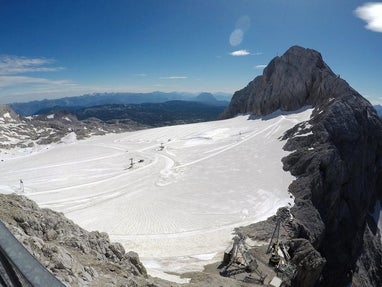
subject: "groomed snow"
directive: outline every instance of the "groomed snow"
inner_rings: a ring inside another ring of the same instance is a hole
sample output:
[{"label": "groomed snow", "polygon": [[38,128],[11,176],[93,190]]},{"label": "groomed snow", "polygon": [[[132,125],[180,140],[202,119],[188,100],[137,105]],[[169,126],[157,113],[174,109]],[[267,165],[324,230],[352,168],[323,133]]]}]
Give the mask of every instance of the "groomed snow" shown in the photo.
[{"label": "groomed snow", "polygon": [[[76,141],[73,133],[64,143],[37,150],[15,151],[6,155],[1,152],[0,192],[18,191],[20,178],[24,183],[24,194],[41,205],[62,212],[76,223],[88,230],[106,231],[112,240],[122,243],[126,249],[136,251],[151,274],[164,277],[163,271],[181,272],[202,269],[203,265],[222,258],[222,254],[230,242],[233,228],[262,220],[274,214],[279,207],[288,205],[291,201],[287,188],[294,178],[282,169],[281,158],[288,154],[281,149],[285,143],[278,139],[285,131],[302,121],[309,120],[311,109],[299,113],[272,117],[267,120],[248,120],[248,116],[241,116],[228,120],[158,128],[127,133],[93,137],[82,141]],[[130,157],[136,163],[130,168]]]}]

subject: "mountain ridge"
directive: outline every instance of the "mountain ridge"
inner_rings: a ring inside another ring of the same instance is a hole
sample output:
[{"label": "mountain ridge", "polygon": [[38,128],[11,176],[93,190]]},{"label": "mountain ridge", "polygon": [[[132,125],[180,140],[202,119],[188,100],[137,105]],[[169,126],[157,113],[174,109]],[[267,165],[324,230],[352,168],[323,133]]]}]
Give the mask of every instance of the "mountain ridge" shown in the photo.
[{"label": "mountain ridge", "polygon": [[282,56],[278,56],[271,60],[269,64],[265,67],[262,75],[257,77],[241,90],[235,92],[229,105],[222,117],[228,118],[238,114],[252,113],[260,116],[268,114],[278,109],[285,111],[291,111],[296,110],[305,105],[310,105],[314,106],[329,98],[336,98],[345,93],[353,93],[356,91],[350,87],[348,83],[333,72],[323,60],[321,54],[315,50],[303,48],[298,46],[293,46],[286,51]]},{"label": "mountain ridge", "polygon": [[[257,77],[244,88],[235,93],[229,106],[222,116],[228,118],[243,113],[252,113],[258,116],[264,116],[276,110],[292,111],[309,104],[314,107],[311,119],[303,125],[299,124],[285,134],[284,138],[287,142],[284,149],[292,153],[282,159],[285,171],[290,171],[297,179],[289,186],[289,190],[295,197],[295,205],[290,209],[295,219],[294,233],[290,240],[302,239],[308,242],[305,249],[317,252],[307,260],[298,252],[291,257],[299,267],[292,286],[320,286],[324,287],[353,286],[382,286],[382,255],[381,236],[375,221],[370,220],[370,214],[375,208],[377,201],[382,198],[381,182],[382,178],[382,123],[371,104],[330,69],[328,65],[323,61],[320,53],[314,50],[293,46],[280,57],[274,58],[264,70],[263,75]],[[246,231],[256,239],[256,232],[260,232],[263,228],[261,224],[256,224]]]},{"label": "mountain ridge", "polygon": [[[8,105],[17,113],[23,116],[27,116],[36,114],[41,110],[46,110],[56,107],[71,109],[84,108],[95,106],[111,104],[131,104],[154,103],[162,103],[175,100],[192,101],[199,101],[196,95],[188,93],[180,93],[174,92],[170,93],[158,92],[153,92],[149,93],[102,93],[88,94],[80,96],[55,99],[48,99],[23,103],[12,103]],[[223,106],[228,105],[230,97],[224,94],[216,93],[214,97],[218,100],[208,103],[219,106]]]}]

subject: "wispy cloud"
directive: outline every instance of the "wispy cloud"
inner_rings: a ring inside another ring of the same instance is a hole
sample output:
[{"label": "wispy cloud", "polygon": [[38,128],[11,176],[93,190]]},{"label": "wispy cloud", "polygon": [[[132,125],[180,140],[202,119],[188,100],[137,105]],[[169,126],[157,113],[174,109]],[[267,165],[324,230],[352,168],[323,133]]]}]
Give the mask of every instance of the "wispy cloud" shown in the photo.
[{"label": "wispy cloud", "polygon": [[135,76],[142,77],[147,77],[147,74],[145,73],[137,73],[139,74],[135,74]]},{"label": "wispy cloud", "polygon": [[238,51],[234,51],[229,54],[232,56],[244,56],[251,55],[249,54],[251,53],[246,50],[236,50]]},{"label": "wispy cloud", "polygon": [[2,55],[0,58],[0,88],[6,88],[19,87],[29,85],[62,85],[73,84],[66,80],[51,80],[46,78],[26,76],[26,74],[37,72],[55,72],[64,69],[63,67],[59,67],[51,66],[55,61],[51,59],[41,58],[31,58],[15,56],[6,55]]},{"label": "wispy cloud", "polygon": [[165,77],[160,77],[160,79],[171,80],[182,79],[186,79],[189,77],[185,76],[169,76]]},{"label": "wispy cloud", "polygon": [[243,40],[245,32],[250,28],[250,19],[248,15],[243,15],[237,20],[235,28],[231,33],[229,39],[231,46],[238,46]]},{"label": "wispy cloud", "polygon": [[382,32],[382,2],[375,2],[373,3],[367,3],[362,6],[358,7],[354,12],[356,16],[363,20],[367,23],[366,28],[372,31],[377,32]]},{"label": "wispy cloud", "polygon": [[255,68],[258,69],[264,69],[267,65],[262,64],[260,65],[256,65]]},{"label": "wispy cloud", "polygon": [[[59,66],[53,65],[57,62],[55,60],[39,57],[24,57],[8,55],[0,55],[0,102],[18,101],[20,99],[13,97],[13,95],[30,94],[41,94],[53,91],[60,91],[64,92],[68,90],[77,88],[78,85],[68,80],[62,80],[50,79],[49,76],[45,77],[41,77],[41,73],[51,73],[63,70],[64,68]],[[38,76],[30,76],[34,73],[40,73]]]},{"label": "wispy cloud", "polygon": [[64,69],[63,67],[57,67],[51,66],[55,61],[51,59],[41,58],[30,58],[14,56],[4,55],[0,57],[0,75],[12,75],[25,73],[36,72],[51,72],[58,71]]},{"label": "wispy cloud", "polygon": [[51,80],[43,78],[30,77],[24,76],[0,76],[0,88],[4,88],[9,87],[23,85],[37,84],[41,84],[46,85],[44,84],[57,85],[76,85],[71,82],[66,80]]}]

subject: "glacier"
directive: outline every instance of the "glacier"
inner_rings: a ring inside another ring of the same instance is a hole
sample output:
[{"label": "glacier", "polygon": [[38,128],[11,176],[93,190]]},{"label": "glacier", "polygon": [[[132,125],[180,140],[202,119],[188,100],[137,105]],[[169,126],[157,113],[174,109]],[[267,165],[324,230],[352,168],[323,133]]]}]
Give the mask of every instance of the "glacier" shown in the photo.
[{"label": "glacier", "polygon": [[[0,154],[0,193],[18,192],[37,202],[40,206],[62,212],[80,226],[90,231],[96,230],[108,233],[112,241],[120,242],[126,249],[136,251],[151,275],[173,280],[166,272],[179,273],[202,270],[204,265],[221,259],[224,251],[231,241],[233,228],[264,220],[274,214],[279,207],[293,205],[293,198],[288,192],[288,187],[295,177],[283,170],[281,159],[289,153],[281,149],[286,142],[279,140],[283,133],[300,122],[309,120],[312,109],[285,114],[278,112],[264,119],[252,119],[247,115],[219,121],[165,127],[101,136],[95,136],[78,142],[72,133],[61,143],[22,149],[2,150]],[[20,180],[24,183],[21,189]]]}]

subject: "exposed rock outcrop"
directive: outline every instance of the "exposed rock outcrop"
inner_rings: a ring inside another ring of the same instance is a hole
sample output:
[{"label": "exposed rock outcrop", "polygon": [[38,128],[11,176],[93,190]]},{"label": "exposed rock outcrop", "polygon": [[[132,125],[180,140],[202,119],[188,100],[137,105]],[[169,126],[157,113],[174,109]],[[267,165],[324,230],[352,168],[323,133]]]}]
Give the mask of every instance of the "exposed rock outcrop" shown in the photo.
[{"label": "exposed rock outcrop", "polygon": [[244,88],[234,93],[230,104],[222,116],[228,118],[240,114],[253,113],[257,115],[265,115],[279,109],[283,111],[291,111],[296,110],[306,105],[315,105],[329,98],[335,98],[351,91],[354,92],[350,86],[330,69],[329,67],[323,60],[320,53],[311,49],[307,49],[297,46],[292,46],[282,57],[275,57],[267,66],[264,70],[262,75],[257,77]]},{"label": "exposed rock outcrop", "polygon": [[293,286],[311,286],[313,282],[317,282],[321,275],[322,270],[325,265],[326,261],[321,255],[311,244],[308,240],[304,239],[292,239],[289,244],[290,248],[289,251],[292,258],[292,263],[297,267],[297,271],[293,280],[292,283]]},{"label": "exposed rock outcrop", "polygon": [[[284,167],[297,177],[289,189],[296,198],[296,205],[294,209],[295,218],[307,229],[300,236],[310,240],[315,248],[324,256],[327,262],[318,286],[348,286],[352,279],[358,277],[357,262],[363,253],[367,257],[371,267],[380,271],[372,272],[365,277],[376,286],[382,285],[382,248],[378,231],[371,237],[368,231],[370,227],[369,213],[375,205],[376,201],[381,195],[381,187],[379,182],[382,177],[381,163],[382,159],[382,125],[372,106],[356,92],[350,90],[335,99],[329,99],[316,107],[309,122],[310,126],[306,135],[295,137],[295,130],[284,136],[288,141],[285,148],[293,153],[283,159]],[[308,206],[307,213],[301,213],[301,205]],[[359,285],[353,284],[353,286],[370,286],[361,279]],[[314,227],[323,223],[324,230]],[[372,257],[367,256],[371,254],[380,254]],[[318,210],[319,216],[315,215]]]},{"label": "exposed rock outcrop", "polygon": [[[257,115],[265,115],[279,109],[291,111],[309,105],[315,107],[310,120],[299,124],[285,134],[283,139],[287,141],[284,148],[292,153],[283,159],[284,169],[296,176],[296,180],[290,185],[289,190],[295,197],[295,205],[291,211],[295,219],[292,233],[295,237],[307,240],[311,243],[300,244],[297,248],[299,255],[309,251],[309,257],[305,260],[298,272],[293,286],[349,286],[350,281],[355,286],[382,286],[382,249],[379,230],[370,215],[377,200],[382,197],[382,124],[371,104],[339,77],[332,72],[317,51],[294,46],[283,55],[272,60],[263,73],[244,88],[234,94],[231,104],[225,112],[224,117],[229,117],[242,113],[253,113]],[[265,228],[255,224],[251,233],[256,233],[256,227],[262,233]]]},{"label": "exposed rock outcrop", "polygon": [[36,145],[43,145],[60,142],[69,134],[73,134],[76,139],[82,139],[94,135],[103,135],[112,132],[121,132],[143,128],[144,126],[133,122],[113,124],[108,124],[97,119],[89,119],[85,121],[80,121],[74,116],[64,111],[60,111],[48,114],[35,116],[24,117],[18,116],[8,105],[0,105],[0,149],[11,149],[17,147],[25,148],[26,147],[32,147]]},{"label": "exposed rock outcrop", "polygon": [[87,232],[59,213],[48,209],[41,209],[32,201],[23,196],[12,194],[0,194],[0,218],[21,243],[51,272],[67,286],[170,286],[177,285],[148,277],[145,268],[140,261],[138,255],[131,251],[127,253],[119,243],[112,243],[106,233],[92,232]]}]

